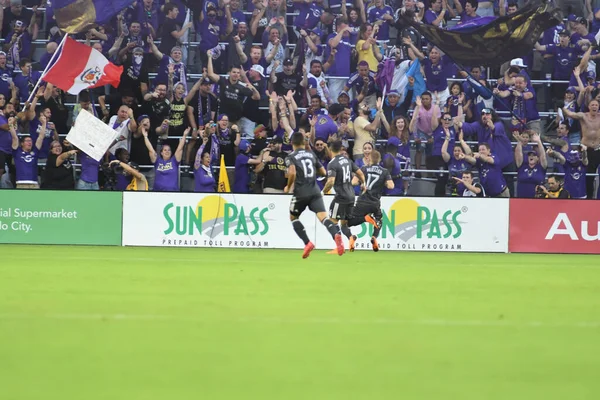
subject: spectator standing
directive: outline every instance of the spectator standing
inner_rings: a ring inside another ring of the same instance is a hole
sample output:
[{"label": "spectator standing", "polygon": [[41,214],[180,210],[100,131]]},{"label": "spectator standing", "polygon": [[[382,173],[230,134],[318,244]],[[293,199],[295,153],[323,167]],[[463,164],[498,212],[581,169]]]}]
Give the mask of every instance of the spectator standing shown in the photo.
[{"label": "spectator standing", "polygon": [[41,127],[35,143],[35,147],[31,137],[24,137],[21,141],[21,145],[19,145],[19,139],[16,130],[16,119],[9,118],[8,123],[12,138],[13,161],[15,166],[16,174],[16,189],[39,189],[38,174],[38,167],[39,153],[42,147],[45,136],[46,125],[45,117],[41,115],[40,119],[45,122]]},{"label": "spectator standing", "polygon": [[471,171],[466,170],[462,173],[461,178],[457,177],[453,178],[457,183],[456,195],[460,197],[487,197],[484,187],[479,183],[473,181],[473,176]]},{"label": "spectator standing", "polygon": [[263,161],[250,156],[251,144],[246,140],[241,140],[239,144],[239,153],[236,158],[235,163],[235,172],[234,183],[232,192],[237,193],[250,193],[250,170],[251,166],[255,166],[260,164]]},{"label": "spectator standing", "polygon": [[409,129],[415,135],[415,144],[416,148],[415,161],[416,168],[421,169],[422,165],[423,151],[426,156],[430,156],[433,146],[433,132],[438,128],[441,111],[438,105],[432,103],[432,96],[430,92],[425,92],[419,97],[417,97],[416,104],[410,124]]},{"label": "spectator standing", "polygon": [[144,141],[149,153],[150,161],[154,164],[155,174],[153,191],[167,192],[176,192],[180,190],[179,178],[180,174],[179,168],[183,153],[183,149],[186,142],[187,136],[190,132],[191,128],[184,129],[183,135],[174,154],[169,144],[163,144],[160,151],[160,156],[157,154],[148,138],[148,132],[142,127],[142,133],[144,137]]},{"label": "spectator standing", "polygon": [[[434,192],[436,197],[444,197],[446,194],[446,187],[448,183],[448,174],[442,171],[446,171],[447,163],[444,159],[442,149],[445,143],[448,142],[447,147],[454,148],[454,145],[457,138],[457,134],[452,122],[453,118],[449,112],[444,112],[442,115],[440,124],[433,133],[433,142],[432,151],[429,164],[431,165],[431,169],[441,171],[438,175]],[[459,119],[462,118],[462,107],[459,108]]]},{"label": "spectator standing", "polygon": [[517,197],[524,198],[536,198],[536,189],[539,185],[543,185],[545,180],[547,165],[546,155],[539,134],[535,133],[531,139],[537,144],[537,151],[533,150],[527,153],[527,162],[525,163],[523,159],[523,151],[521,141],[517,139],[517,144],[515,148],[515,161],[517,168]]},{"label": "spectator standing", "polygon": [[364,24],[360,26],[359,35],[360,39],[356,43],[355,48],[358,55],[358,61],[359,65],[363,62],[367,64],[367,68],[373,73],[377,72],[378,63],[382,60],[383,57],[380,50],[376,39],[380,25],[376,25],[375,28],[370,24]]},{"label": "spectator standing", "polygon": [[94,159],[85,153],[81,152],[79,156],[79,161],[81,165],[81,173],[76,185],[76,190],[99,190],[98,178],[99,172],[99,162]]},{"label": "spectator standing", "polygon": [[179,12],[178,8],[174,3],[169,3],[164,6],[164,12],[166,17],[161,27],[162,30],[160,50],[163,54],[169,52],[173,47],[182,45],[181,39],[187,31],[187,30],[193,26],[193,22],[189,22],[185,25],[181,26],[177,19]]},{"label": "spectator standing", "polygon": [[260,94],[253,85],[248,86],[241,83],[240,80],[241,69],[237,66],[232,66],[230,70],[228,78],[222,77],[214,73],[211,56],[212,53],[209,49],[208,70],[208,77],[215,83],[219,83],[220,101],[220,111],[224,114],[228,115],[232,124],[238,124],[243,115],[243,102],[246,97],[250,97],[254,100],[260,100]]},{"label": "spectator standing", "polygon": [[272,194],[283,193],[283,190],[287,183],[286,176],[286,172],[285,159],[288,155],[282,151],[283,140],[279,137],[274,137],[268,147],[268,150],[263,153],[259,158],[261,162],[257,166],[255,171],[257,174],[264,171],[263,189],[263,193]]},{"label": "spectator standing", "polygon": [[109,120],[108,126],[116,132],[118,136],[117,135],[116,143],[108,151],[115,156],[116,149],[123,148],[129,151],[130,147],[131,135],[137,128],[137,124],[134,118],[132,109],[124,105],[119,108],[118,113]]},{"label": "spectator standing", "polygon": [[349,40],[349,33],[350,29],[345,19],[339,19],[337,24],[336,33],[328,36],[327,41],[328,45],[323,59],[327,60],[323,68],[329,77],[329,91],[332,98],[336,99],[343,88],[346,80],[345,77],[349,77],[350,73],[351,53],[353,47]]},{"label": "spectator standing", "polygon": [[42,181],[41,189],[66,190],[73,190],[75,185],[73,165],[72,164],[70,158],[75,156],[77,154],[77,150],[73,150],[63,151],[63,147],[59,141],[52,141],[50,148],[50,153],[46,162],[44,178]]},{"label": "spectator standing", "polygon": [[461,192],[457,187],[458,183],[465,183],[459,179],[464,179],[463,173],[470,171],[471,166],[465,161],[465,155],[471,155],[472,151],[468,145],[464,140],[464,136],[461,129],[458,134],[458,143],[454,142],[452,157],[448,152],[450,140],[444,140],[441,151],[443,159],[447,164],[448,174],[448,191],[451,196],[464,196],[464,191]]},{"label": "spectator standing", "polygon": [[465,160],[471,164],[477,166],[479,171],[479,177],[482,185],[487,195],[491,197],[501,197],[506,198],[510,197],[510,194],[500,166],[496,163],[499,157],[492,153],[489,144],[485,143],[481,143],[479,146],[479,152],[473,153],[473,155],[466,155]]},{"label": "spectator standing", "polygon": [[33,71],[31,61],[27,58],[22,58],[19,63],[21,71],[20,75],[17,73],[14,78],[14,85],[18,88],[19,92],[19,100],[22,104],[27,101],[33,89],[40,78],[41,77],[41,73],[37,71]]},{"label": "spectator standing", "polygon": [[241,140],[241,135],[238,126],[229,124],[229,117],[225,114],[220,114],[217,119],[217,134],[219,145],[219,150],[221,155],[224,155],[225,163],[228,166],[234,166],[236,157],[236,149]]},{"label": "spectator standing", "polygon": [[[565,156],[560,153],[549,149],[547,153],[549,156],[557,160],[560,164],[564,166],[565,174],[564,186],[572,198],[577,199],[584,199],[588,198],[587,193],[586,182],[587,170],[589,167],[589,162],[587,152],[587,146],[582,144],[578,147],[573,146]],[[593,199],[593,190],[592,195],[589,199]]]},{"label": "spectator standing", "polygon": [[359,106],[358,111],[358,115],[354,122],[354,126],[355,138],[353,150],[353,158],[356,162],[363,157],[362,151],[363,147],[366,142],[373,142],[376,136],[376,132],[380,125],[383,112],[381,109],[381,99],[377,99],[377,111],[373,122],[368,121],[371,112],[370,108],[362,102]]},{"label": "spectator standing", "polygon": [[207,152],[201,153],[203,154],[198,153],[194,166],[195,192],[209,192],[207,193],[215,192],[215,185],[216,183],[212,173],[211,166],[211,155]]}]

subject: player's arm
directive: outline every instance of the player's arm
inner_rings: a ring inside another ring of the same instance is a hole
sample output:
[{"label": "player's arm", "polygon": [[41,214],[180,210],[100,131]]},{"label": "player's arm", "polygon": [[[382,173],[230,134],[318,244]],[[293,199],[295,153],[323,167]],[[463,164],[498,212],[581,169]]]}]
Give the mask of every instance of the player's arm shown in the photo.
[{"label": "player's arm", "polygon": [[284,186],[284,193],[289,193],[294,184],[296,176],[296,169],[294,164],[290,164],[287,169],[287,184],[285,188]]},{"label": "player's arm", "polygon": [[335,176],[332,176],[327,179],[326,184],[325,184],[322,192],[328,194],[333,187],[335,182]]},{"label": "player's arm", "polygon": [[318,176],[327,176],[327,172],[323,166],[319,164],[317,171]]}]

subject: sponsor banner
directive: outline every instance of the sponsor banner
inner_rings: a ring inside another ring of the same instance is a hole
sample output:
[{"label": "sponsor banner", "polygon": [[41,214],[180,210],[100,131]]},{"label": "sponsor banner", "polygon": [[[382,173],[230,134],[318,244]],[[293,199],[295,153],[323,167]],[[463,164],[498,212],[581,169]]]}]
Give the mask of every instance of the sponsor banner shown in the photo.
[{"label": "sponsor banner", "polygon": [[[221,193],[158,193],[124,192],[123,245],[128,246],[206,247],[254,248],[279,248],[302,249],[304,245],[294,232],[289,217],[289,202],[292,196],[286,195],[229,194]],[[315,216],[307,211],[300,217],[310,238],[315,238]]]},{"label": "sponsor banner", "polygon": [[121,245],[122,200],[122,193],[115,192],[56,191],[36,190],[2,190],[0,197],[0,243],[41,244]]},{"label": "sponsor banner", "polygon": [[577,253],[600,254],[600,209],[595,201],[584,200],[532,199],[510,199],[510,252],[541,253]]},{"label": "sponsor banner", "polygon": [[[123,245],[138,246],[259,248],[280,248],[301,249],[304,245],[294,232],[289,219],[289,195],[263,195],[180,193],[159,193],[125,192],[124,197],[123,234]],[[381,249],[388,250],[508,252],[508,201],[503,199],[415,198],[396,198],[382,198],[383,226],[379,241]],[[301,217],[309,237],[319,249],[333,249],[334,243],[326,229],[318,222],[313,214],[307,210]],[[370,250],[371,225],[365,224],[351,229],[358,236],[357,249]],[[329,205],[334,196],[325,196],[325,206]]]},{"label": "sponsor banner", "polygon": [[[411,251],[483,252],[508,252],[508,235],[509,201],[504,199],[454,198],[421,198],[399,197],[382,197],[381,201],[383,217],[382,229],[378,239],[380,250]],[[357,237],[356,250],[371,250],[370,240],[373,230],[372,225],[365,223],[360,226],[350,228]],[[317,248],[333,248],[333,241],[326,231],[317,230]],[[327,208],[334,196],[325,196]],[[344,241],[347,247],[347,240],[344,236]]]}]

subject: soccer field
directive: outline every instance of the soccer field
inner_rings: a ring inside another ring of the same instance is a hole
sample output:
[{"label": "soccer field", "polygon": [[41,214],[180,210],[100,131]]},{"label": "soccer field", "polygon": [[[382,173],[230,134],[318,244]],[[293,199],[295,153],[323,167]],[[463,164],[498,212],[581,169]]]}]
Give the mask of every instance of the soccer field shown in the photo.
[{"label": "soccer field", "polygon": [[90,400],[141,399],[370,399],[596,399],[600,392],[600,266],[596,256],[374,252],[347,253],[342,257],[315,250],[307,260],[301,260],[301,251],[40,246],[0,246],[0,396],[1,400],[80,399]]}]

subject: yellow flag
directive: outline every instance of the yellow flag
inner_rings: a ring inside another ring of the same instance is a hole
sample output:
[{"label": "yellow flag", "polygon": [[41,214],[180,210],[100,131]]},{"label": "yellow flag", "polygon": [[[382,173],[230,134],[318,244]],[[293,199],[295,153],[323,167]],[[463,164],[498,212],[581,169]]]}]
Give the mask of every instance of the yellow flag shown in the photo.
[{"label": "yellow flag", "polygon": [[219,192],[223,192],[227,193],[231,192],[229,180],[226,167],[225,165],[224,156],[225,155],[221,155],[219,174],[218,191]]}]

